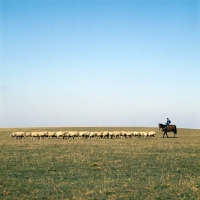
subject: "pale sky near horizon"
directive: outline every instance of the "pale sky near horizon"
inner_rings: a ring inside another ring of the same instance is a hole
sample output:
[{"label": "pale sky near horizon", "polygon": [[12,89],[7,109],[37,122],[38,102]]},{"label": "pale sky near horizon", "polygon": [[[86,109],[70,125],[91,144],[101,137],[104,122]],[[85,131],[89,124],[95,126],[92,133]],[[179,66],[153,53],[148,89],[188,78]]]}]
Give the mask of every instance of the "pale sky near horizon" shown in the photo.
[{"label": "pale sky near horizon", "polygon": [[173,123],[182,128],[200,128],[200,0],[194,0],[58,0],[0,0],[0,127],[83,126],[145,126],[155,127],[160,123],[165,123],[168,116]]}]

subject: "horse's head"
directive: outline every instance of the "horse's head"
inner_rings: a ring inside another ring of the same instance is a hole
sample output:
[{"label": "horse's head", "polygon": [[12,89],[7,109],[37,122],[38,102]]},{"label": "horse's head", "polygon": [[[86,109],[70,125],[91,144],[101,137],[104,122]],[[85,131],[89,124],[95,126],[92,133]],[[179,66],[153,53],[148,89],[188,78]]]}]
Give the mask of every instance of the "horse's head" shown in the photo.
[{"label": "horse's head", "polygon": [[158,129],[160,130],[161,129],[163,131],[166,125],[165,125],[161,123],[158,124]]}]

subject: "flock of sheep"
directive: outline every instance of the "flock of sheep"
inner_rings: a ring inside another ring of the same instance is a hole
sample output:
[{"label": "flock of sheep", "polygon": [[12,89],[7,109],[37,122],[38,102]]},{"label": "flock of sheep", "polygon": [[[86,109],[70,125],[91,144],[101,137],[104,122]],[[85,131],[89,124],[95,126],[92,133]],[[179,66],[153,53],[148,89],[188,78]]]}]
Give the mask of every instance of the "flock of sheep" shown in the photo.
[{"label": "flock of sheep", "polygon": [[147,132],[149,131],[144,132],[130,131],[93,131],[79,131],[81,132],[73,131],[53,131],[55,132],[47,131],[43,131],[41,132],[15,132],[11,133],[11,137],[18,139],[18,138],[21,139],[30,137],[32,139],[36,138],[37,139],[46,138],[51,139],[49,138],[75,139],[86,138],[93,139],[91,138],[102,139],[107,139],[126,138],[131,138],[135,137],[142,138],[154,138],[156,134],[157,133],[153,131]]}]

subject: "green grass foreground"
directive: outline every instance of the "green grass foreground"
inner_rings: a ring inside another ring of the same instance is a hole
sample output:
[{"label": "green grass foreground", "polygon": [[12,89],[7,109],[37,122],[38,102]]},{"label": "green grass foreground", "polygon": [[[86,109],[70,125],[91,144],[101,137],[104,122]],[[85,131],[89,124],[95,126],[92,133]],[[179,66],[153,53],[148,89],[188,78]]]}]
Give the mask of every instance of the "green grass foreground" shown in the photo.
[{"label": "green grass foreground", "polygon": [[[188,199],[200,199],[200,130],[186,129],[178,129],[177,138],[173,138],[173,133],[169,133],[170,138],[162,138],[163,133],[156,128],[116,127],[62,128],[54,128],[10,129],[0,128],[0,199],[102,199]],[[42,140],[28,138],[23,140],[10,138],[10,133],[14,131],[30,131],[33,130],[84,130],[93,131],[106,130],[111,131],[113,130],[156,131],[157,134],[155,139],[143,138],[117,139],[40,139]]]}]

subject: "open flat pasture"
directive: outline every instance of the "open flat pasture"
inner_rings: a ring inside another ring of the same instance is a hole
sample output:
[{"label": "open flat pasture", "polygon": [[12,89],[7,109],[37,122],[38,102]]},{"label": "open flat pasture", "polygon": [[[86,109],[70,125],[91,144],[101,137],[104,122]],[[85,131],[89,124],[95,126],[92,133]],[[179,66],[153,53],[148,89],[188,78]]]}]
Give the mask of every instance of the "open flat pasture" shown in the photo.
[{"label": "open flat pasture", "polygon": [[[169,138],[162,138],[163,133],[156,128],[118,127],[88,127],[80,128],[57,127],[53,128],[32,128],[0,129],[0,199],[105,199],[195,199],[200,199],[200,130],[190,129],[178,129],[177,138],[173,138],[173,133],[169,133]],[[45,131],[51,131],[67,130],[78,131],[102,131],[106,130],[111,131],[119,130],[132,131],[156,131],[156,138],[151,138],[93,139],[33,139],[28,138],[24,139],[15,139],[10,137],[10,133],[14,131]]]}]

